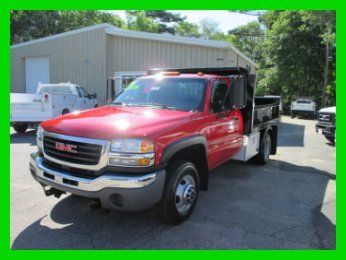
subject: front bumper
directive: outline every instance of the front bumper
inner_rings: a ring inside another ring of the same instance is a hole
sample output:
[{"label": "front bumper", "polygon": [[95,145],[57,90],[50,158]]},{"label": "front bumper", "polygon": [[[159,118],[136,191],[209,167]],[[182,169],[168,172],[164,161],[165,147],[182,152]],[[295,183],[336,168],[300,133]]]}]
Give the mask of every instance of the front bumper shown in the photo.
[{"label": "front bumper", "polygon": [[137,211],[152,207],[156,203],[160,200],[163,192],[166,172],[162,169],[148,174],[137,176],[126,174],[122,174],[106,173],[94,178],[77,177],[70,174],[69,172],[60,170],[47,166],[43,162],[43,157],[38,153],[32,153],[30,163],[30,170],[34,179],[44,186],[49,186],[58,190],[78,195],[84,197],[96,199],[100,200],[102,207],[112,209],[130,211]]},{"label": "front bumper", "polygon": [[315,129],[318,134],[319,130],[321,131],[323,135],[332,137],[336,135],[335,134],[336,126],[334,125],[322,124],[318,123],[315,125]]}]

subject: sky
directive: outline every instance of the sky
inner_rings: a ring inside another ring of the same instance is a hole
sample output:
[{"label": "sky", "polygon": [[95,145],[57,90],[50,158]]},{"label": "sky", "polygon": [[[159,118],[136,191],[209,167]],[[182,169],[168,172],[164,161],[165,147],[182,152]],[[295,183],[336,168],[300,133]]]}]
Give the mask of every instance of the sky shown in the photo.
[{"label": "sky", "polygon": [[[195,11],[193,10],[173,10],[169,12],[176,13],[180,13],[184,16],[186,16],[188,21],[195,23],[199,23],[201,19],[207,18],[217,22],[219,24],[219,28],[222,32],[227,33],[229,29],[233,29],[241,25],[245,25],[249,22],[258,20],[256,16],[246,15],[247,14],[232,13],[228,11],[212,10]],[[113,11],[125,19],[125,11],[119,11]]]}]

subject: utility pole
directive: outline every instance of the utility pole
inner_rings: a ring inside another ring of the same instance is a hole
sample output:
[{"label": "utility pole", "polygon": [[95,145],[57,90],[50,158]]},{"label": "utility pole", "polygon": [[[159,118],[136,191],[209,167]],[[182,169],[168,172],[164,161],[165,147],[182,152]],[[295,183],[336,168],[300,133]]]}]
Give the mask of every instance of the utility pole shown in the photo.
[{"label": "utility pole", "polygon": [[322,108],[325,107],[326,88],[327,88],[328,81],[329,63],[329,59],[330,59],[329,55],[330,49],[330,44],[328,40],[326,42],[326,49],[325,64],[324,81],[322,93]]}]

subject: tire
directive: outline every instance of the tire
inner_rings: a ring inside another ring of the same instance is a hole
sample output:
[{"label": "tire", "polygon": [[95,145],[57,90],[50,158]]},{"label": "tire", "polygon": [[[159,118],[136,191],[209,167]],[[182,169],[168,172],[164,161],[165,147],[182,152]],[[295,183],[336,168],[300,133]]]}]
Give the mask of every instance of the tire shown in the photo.
[{"label": "tire", "polygon": [[70,113],[69,109],[66,109],[66,108],[62,110],[62,115],[64,115]]},{"label": "tire", "polygon": [[325,137],[330,143],[335,144],[335,137],[333,136],[325,136]]},{"label": "tire", "polygon": [[28,128],[28,124],[14,124],[13,127],[16,132],[21,134],[26,132],[27,128]]},{"label": "tire", "polygon": [[179,160],[173,162],[168,166],[165,186],[162,198],[159,204],[159,208],[160,214],[163,220],[167,223],[176,225],[184,221],[191,215],[196,203],[198,197],[199,185],[199,177],[197,169],[193,163],[187,161]]},{"label": "tire", "polygon": [[296,116],[295,115],[294,113],[291,113],[291,117],[292,119]]},{"label": "tire", "polygon": [[265,165],[269,160],[270,153],[271,147],[271,136],[270,136],[267,131],[263,136],[261,140],[259,151],[259,153],[254,157],[253,162],[256,164],[261,165]]}]

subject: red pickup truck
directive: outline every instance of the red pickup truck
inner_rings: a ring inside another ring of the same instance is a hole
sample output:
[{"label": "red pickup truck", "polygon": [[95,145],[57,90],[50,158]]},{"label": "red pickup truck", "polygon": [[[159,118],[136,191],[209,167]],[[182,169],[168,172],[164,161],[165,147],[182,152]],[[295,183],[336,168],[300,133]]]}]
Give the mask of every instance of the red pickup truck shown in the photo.
[{"label": "red pickup truck", "polygon": [[52,195],[58,197],[67,192],[99,201],[104,208],[131,211],[143,210],[157,205],[165,221],[169,223],[178,224],[189,217],[196,203],[200,190],[207,190],[210,170],[231,159],[246,161],[251,160],[259,164],[265,164],[269,159],[269,155],[276,153],[279,118],[279,100],[275,98],[254,98],[255,77],[242,68],[236,67],[221,68],[169,69],[157,69],[149,70],[146,76],[136,79],[123,92],[119,94],[111,105],[85,111],[71,113],[43,122],[37,130],[37,140],[38,152],[31,155],[30,170],[33,178],[42,185],[47,196]]}]

